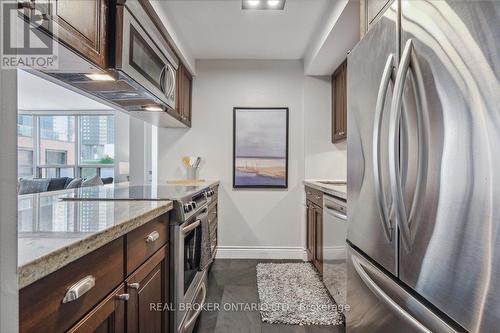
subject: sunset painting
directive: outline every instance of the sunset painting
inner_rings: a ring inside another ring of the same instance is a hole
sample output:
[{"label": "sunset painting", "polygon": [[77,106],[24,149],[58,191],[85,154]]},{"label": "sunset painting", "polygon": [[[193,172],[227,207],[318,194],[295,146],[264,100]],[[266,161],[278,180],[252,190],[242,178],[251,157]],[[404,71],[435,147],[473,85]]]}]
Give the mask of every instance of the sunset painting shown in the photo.
[{"label": "sunset painting", "polygon": [[238,188],[287,188],[288,158],[288,108],[234,108],[234,136],[233,187]]}]

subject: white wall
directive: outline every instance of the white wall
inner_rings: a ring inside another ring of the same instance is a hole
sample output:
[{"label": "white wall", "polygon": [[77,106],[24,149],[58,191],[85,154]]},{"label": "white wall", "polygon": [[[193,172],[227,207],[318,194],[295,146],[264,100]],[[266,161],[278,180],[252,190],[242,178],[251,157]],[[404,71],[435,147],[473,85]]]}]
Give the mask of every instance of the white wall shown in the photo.
[{"label": "white wall", "polygon": [[[208,60],[196,62],[197,75],[194,79],[193,96],[193,125],[190,130],[180,129],[159,129],[159,167],[158,174],[161,181],[185,176],[180,158],[184,155],[198,155],[204,157],[200,172],[200,178],[211,179],[219,179],[221,183],[220,193],[219,242],[221,255],[231,256],[288,257],[303,258],[303,225],[304,208],[302,204],[304,169],[304,135],[303,90],[304,86],[303,65],[301,61]],[[285,190],[233,190],[232,182],[233,106],[250,106],[257,107],[288,106],[290,111],[289,136],[289,188]]]},{"label": "white wall", "polygon": [[304,108],[305,118],[304,122],[305,132],[305,179],[319,179],[346,180],[347,158],[347,149],[346,141],[336,144],[331,144],[331,109],[332,105],[331,88],[331,76],[306,76],[304,84]]}]

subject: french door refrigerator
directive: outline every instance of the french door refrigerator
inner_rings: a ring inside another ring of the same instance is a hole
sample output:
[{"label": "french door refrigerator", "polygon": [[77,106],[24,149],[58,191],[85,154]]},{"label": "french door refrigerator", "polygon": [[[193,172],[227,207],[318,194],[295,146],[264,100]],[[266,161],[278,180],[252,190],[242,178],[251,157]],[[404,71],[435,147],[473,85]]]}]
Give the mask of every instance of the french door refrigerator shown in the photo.
[{"label": "french door refrigerator", "polygon": [[396,0],[348,56],[348,272],[347,303],[352,308],[346,313],[347,333],[433,332],[500,332],[500,5],[499,1]]}]

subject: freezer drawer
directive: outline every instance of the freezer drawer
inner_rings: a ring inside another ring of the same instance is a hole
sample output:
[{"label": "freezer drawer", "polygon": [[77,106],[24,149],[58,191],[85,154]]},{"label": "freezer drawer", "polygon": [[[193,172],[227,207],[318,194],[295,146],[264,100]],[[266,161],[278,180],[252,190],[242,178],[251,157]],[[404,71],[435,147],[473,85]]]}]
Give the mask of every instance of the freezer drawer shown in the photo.
[{"label": "freezer drawer", "polygon": [[347,303],[351,310],[346,312],[346,333],[417,333],[466,332],[460,328],[454,327],[435,314],[421,302],[413,297],[391,278],[372,264],[353,248],[348,246],[347,271],[348,276],[347,285]]}]

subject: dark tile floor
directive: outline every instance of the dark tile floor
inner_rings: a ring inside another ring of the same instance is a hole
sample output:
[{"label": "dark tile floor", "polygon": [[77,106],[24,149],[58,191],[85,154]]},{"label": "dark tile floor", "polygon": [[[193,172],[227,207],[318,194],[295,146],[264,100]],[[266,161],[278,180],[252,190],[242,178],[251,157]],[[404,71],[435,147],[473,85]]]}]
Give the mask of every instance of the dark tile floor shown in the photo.
[{"label": "dark tile floor", "polygon": [[[256,266],[258,262],[285,262],[272,260],[222,260],[218,259],[213,264],[209,273],[207,303],[220,305],[220,311],[206,311],[201,314],[195,332],[200,333],[286,333],[345,333],[344,327],[324,326],[273,325],[261,322],[260,314],[257,309],[243,308],[247,304],[258,304],[258,296],[256,274]],[[226,312],[223,307],[230,303],[233,308]]]}]

